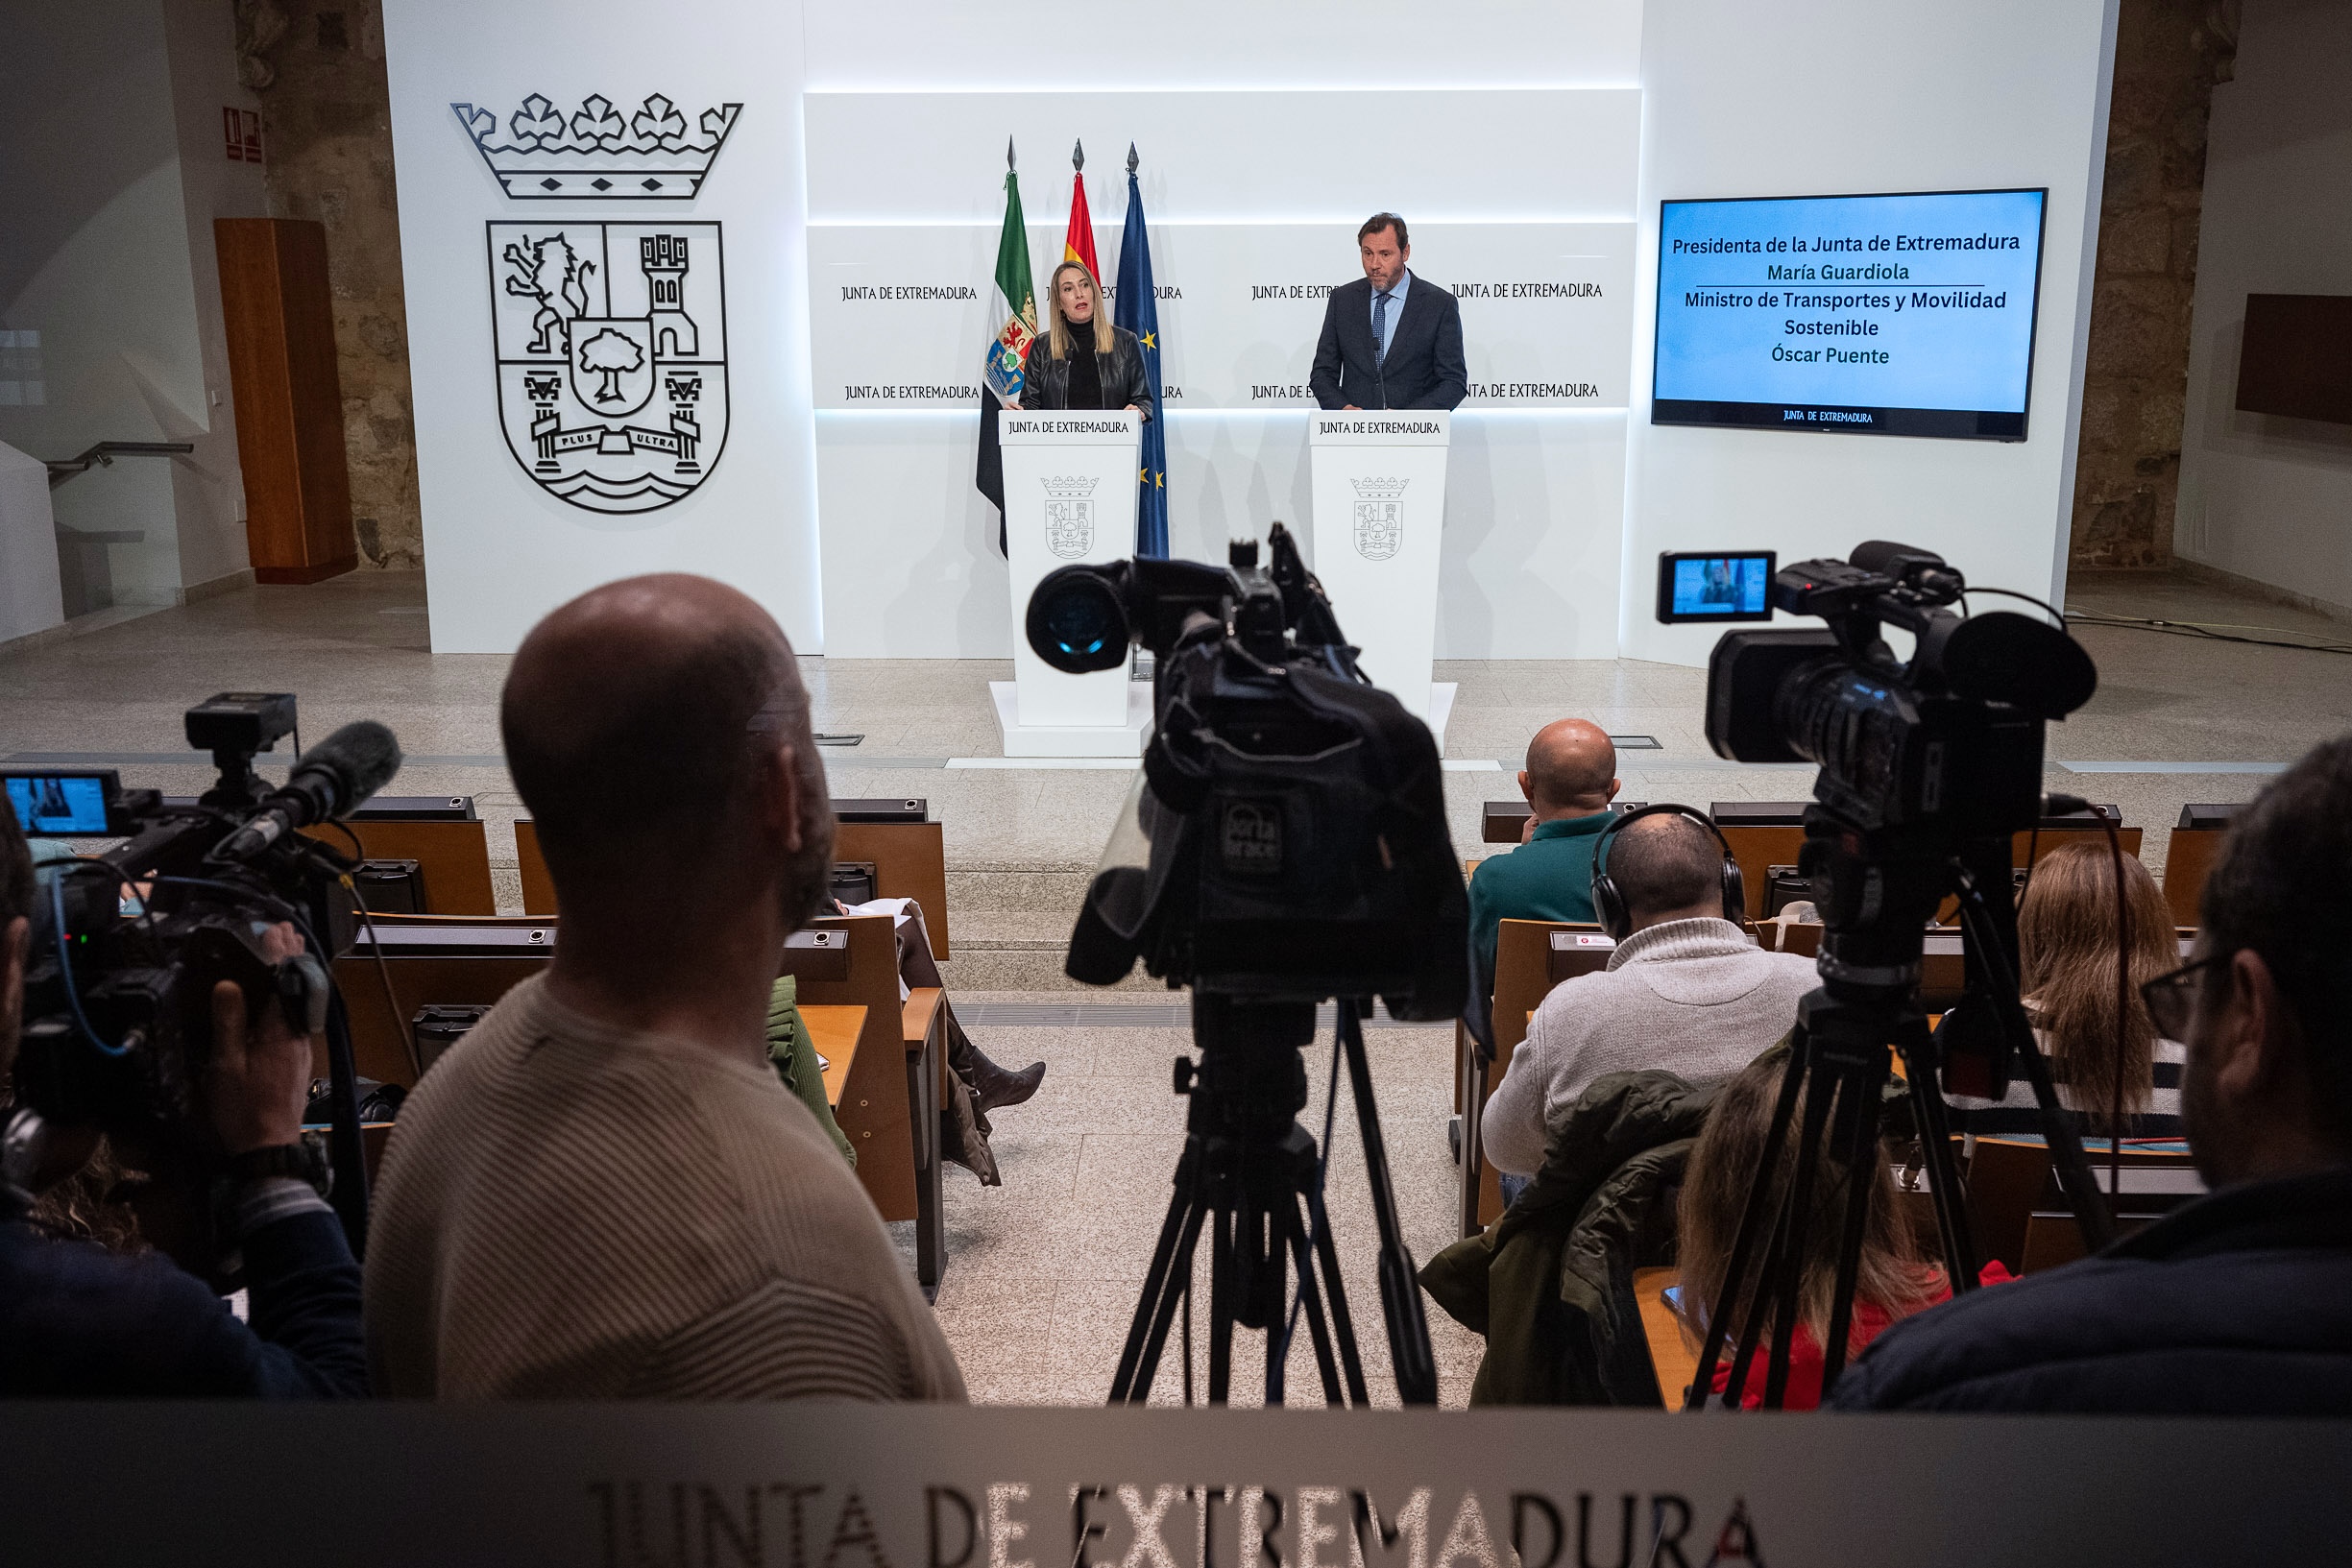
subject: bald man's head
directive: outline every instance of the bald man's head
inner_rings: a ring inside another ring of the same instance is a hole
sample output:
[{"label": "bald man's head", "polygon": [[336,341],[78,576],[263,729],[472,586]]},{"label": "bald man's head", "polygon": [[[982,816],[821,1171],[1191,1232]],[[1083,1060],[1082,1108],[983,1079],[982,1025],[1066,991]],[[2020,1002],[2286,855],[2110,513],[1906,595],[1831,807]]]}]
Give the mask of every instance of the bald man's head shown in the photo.
[{"label": "bald man's head", "polygon": [[[767,613],[743,593],[707,578],[660,573],[609,584],[559,607],[537,625],[519,649],[504,689],[500,718],[507,759],[568,914],[615,897],[640,901],[691,881],[741,880],[747,850],[774,855],[788,913],[797,920],[812,906],[831,858],[832,814],[810,727],[807,699],[788,639]],[[789,767],[799,784],[798,850],[765,842],[782,835],[763,816],[780,767]]]},{"label": "bald man's head", "polygon": [[1520,785],[1539,818],[1594,813],[1606,808],[1617,790],[1615,750],[1606,732],[1586,720],[1570,718],[1557,721],[1539,732],[1529,744]]}]

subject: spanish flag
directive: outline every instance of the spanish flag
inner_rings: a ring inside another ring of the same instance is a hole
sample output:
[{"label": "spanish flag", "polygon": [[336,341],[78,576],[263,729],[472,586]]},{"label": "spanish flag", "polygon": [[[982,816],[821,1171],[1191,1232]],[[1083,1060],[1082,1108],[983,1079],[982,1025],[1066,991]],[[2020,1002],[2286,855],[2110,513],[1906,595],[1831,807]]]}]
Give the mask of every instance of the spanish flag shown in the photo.
[{"label": "spanish flag", "polygon": [[1081,262],[1100,285],[1102,278],[1082,175],[1084,157],[1081,141],[1075,144],[1073,157],[1074,178],[1072,201],[1065,243],[1064,260]]}]

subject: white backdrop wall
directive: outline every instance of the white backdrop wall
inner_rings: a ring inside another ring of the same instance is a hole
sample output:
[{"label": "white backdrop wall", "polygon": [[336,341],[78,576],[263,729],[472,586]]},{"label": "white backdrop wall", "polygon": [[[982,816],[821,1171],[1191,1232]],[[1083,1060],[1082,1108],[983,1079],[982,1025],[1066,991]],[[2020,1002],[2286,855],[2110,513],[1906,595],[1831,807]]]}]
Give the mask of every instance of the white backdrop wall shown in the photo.
[{"label": "white backdrop wall", "polygon": [[[497,0],[387,0],[387,34],[436,646],[504,649],[548,606],[596,581],[659,566],[715,572],[762,597],[805,649],[875,657],[1005,656],[1012,639],[992,513],[970,487],[975,414],[958,408],[818,411],[808,261],[858,229],[905,229],[909,255],[942,232],[979,256],[999,215],[1004,136],[1018,137],[1036,262],[1050,263],[1068,200],[1068,140],[1085,136],[1098,243],[1115,254],[1128,138],[1144,152],[1144,199],[1169,266],[1220,232],[1331,224],[1327,282],[1353,277],[1352,221],[1376,205],[1401,209],[1430,236],[1416,257],[1440,283],[1478,275],[1438,244],[1451,225],[1637,224],[1624,410],[1472,409],[1458,422],[1439,623],[1440,656],[1702,658],[1709,639],[1649,625],[1650,564],[1659,549],[1760,543],[1793,559],[1889,534],[1941,547],[1980,581],[2047,590],[2061,579],[2115,0],[1998,0],[1960,9],[1921,0],[1821,0],[1803,18],[1732,0],[1481,1],[1456,6],[1205,0],[1176,15],[1016,1],[983,8],[919,0],[805,7],[761,0],[685,0],[649,27],[643,8],[580,0],[552,27],[544,9]],[[1672,198],[2025,185],[2051,188],[2029,441],[2013,445],[1650,427],[1646,408],[1657,201]],[[724,223],[734,408],[724,459],[696,492],[664,510],[619,519],[577,511],[539,491],[497,429],[482,224],[519,218],[643,218]],[[570,109],[594,91],[626,107],[661,91],[688,112],[740,100],[743,116],[693,204],[510,202],[448,108],[460,100],[507,115],[534,90]],[[1303,411],[1179,407],[1169,414],[1173,549],[1213,557],[1227,536],[1307,516]],[[942,326],[969,363],[979,350],[958,303]]]},{"label": "white backdrop wall", "polygon": [[[468,0],[386,0],[385,19],[432,637],[440,651],[509,651],[546,610],[598,583],[642,571],[678,569],[722,577],[763,602],[803,651],[821,651],[810,429],[799,89],[802,74],[800,8],[758,0],[673,0],[656,12],[618,0],[574,0],[561,8]],[[731,413],[725,447],[697,490],[661,510],[616,516],[574,508],[543,491],[510,452],[501,428],[492,346],[486,222],[684,220],[723,225]],[[462,101],[497,113],[502,128],[530,93],[543,94],[568,116],[594,92],[630,116],[649,93],[667,95],[692,126],[707,109],[732,102],[744,106],[695,201],[513,201],[504,194],[449,106]]]},{"label": "white backdrop wall", "polygon": [[[1020,148],[1032,268],[1041,288],[1057,260],[1071,201],[1070,143],[1085,140],[1089,203],[1104,275],[1116,277],[1129,141],[1139,149],[1168,382],[1171,550],[1221,560],[1226,540],[1308,521],[1304,385],[1325,302],[1302,291],[1358,277],[1353,229],[1370,210],[1396,208],[1412,223],[1416,273],[1461,291],[1473,398],[1457,422],[1440,582],[1440,657],[1605,657],[1613,652],[1639,93],[1624,86],[1222,90],[1224,61],[1205,54],[1164,66],[1150,91],[812,92],[807,109],[816,418],[829,651],[866,656],[1001,656],[1011,635],[994,511],[971,487],[980,350],[998,325],[987,318],[1007,134]],[[1333,128],[1370,125],[1397,157],[1332,156]],[[868,298],[870,286],[974,284],[973,300]],[[1577,297],[1494,297],[1494,283],[1591,286]]]},{"label": "white backdrop wall", "polygon": [[[1769,546],[1785,562],[1846,552],[1862,540],[1891,538],[1941,551],[1974,581],[2041,594],[2062,593],[2115,20],[2115,0],[1812,0],[1798,13],[1734,0],[1649,0],[1643,36],[1644,131],[1637,277],[1649,281],[1637,299],[1623,599],[1624,652],[1631,657],[1703,664],[1716,631],[1655,624],[1655,563],[1659,551]],[[1666,199],[1972,189],[2036,185],[2049,187],[2027,441],[2013,444],[1766,430],[1722,430],[1648,424],[1659,201]]]},{"label": "white backdrop wall", "polygon": [[2321,0],[2257,0],[2245,9],[2235,79],[2215,88],[2208,142],[2175,543],[2182,556],[2340,607],[2352,607],[2352,428],[2237,411],[2234,400],[2247,293],[2352,294],[2352,95],[2345,91],[2345,62],[2352,58],[2352,10]]}]

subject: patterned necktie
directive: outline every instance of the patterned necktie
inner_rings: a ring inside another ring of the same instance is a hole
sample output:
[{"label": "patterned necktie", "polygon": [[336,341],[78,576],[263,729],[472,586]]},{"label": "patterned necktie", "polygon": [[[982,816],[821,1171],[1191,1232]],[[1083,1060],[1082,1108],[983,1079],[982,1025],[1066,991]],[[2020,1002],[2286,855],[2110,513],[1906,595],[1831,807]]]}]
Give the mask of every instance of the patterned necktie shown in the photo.
[{"label": "patterned necktie", "polygon": [[1375,364],[1384,363],[1387,347],[1387,336],[1385,324],[1386,312],[1393,296],[1389,291],[1376,295],[1373,326],[1375,341]]}]

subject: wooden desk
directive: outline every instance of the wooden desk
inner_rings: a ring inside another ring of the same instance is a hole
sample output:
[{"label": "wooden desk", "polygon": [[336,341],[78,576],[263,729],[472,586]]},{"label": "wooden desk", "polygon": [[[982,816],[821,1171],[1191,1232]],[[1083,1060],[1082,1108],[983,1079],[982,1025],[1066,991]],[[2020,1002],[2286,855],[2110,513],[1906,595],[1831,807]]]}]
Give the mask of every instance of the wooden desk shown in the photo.
[{"label": "wooden desk", "polygon": [[913,898],[922,906],[935,959],[944,963],[951,958],[950,916],[945,877],[943,828],[938,822],[868,823],[837,822],[833,857],[836,862],[865,861],[874,863],[878,898]]},{"label": "wooden desk", "polygon": [[[834,860],[870,862],[875,866],[877,897],[912,898],[922,906],[935,959],[944,962],[951,957],[942,825],[938,823],[837,823]],[[555,893],[530,818],[518,818],[514,826],[518,866],[525,913],[546,917],[556,914]]]},{"label": "wooden desk", "polygon": [[910,1119],[915,1129],[914,1148],[917,1185],[917,1279],[927,1295],[934,1298],[944,1268],[943,1141],[941,1111],[947,1096],[947,1025],[950,1013],[943,989],[914,988],[901,1006],[901,1032],[906,1057]]},{"label": "wooden desk", "polygon": [[1748,919],[1752,922],[1764,919],[1771,865],[1796,865],[1806,836],[1803,827],[1792,825],[1751,825],[1728,824],[1719,828],[1742,873]]},{"label": "wooden desk", "polygon": [[826,1004],[805,1003],[798,1008],[812,1046],[825,1064],[822,1073],[828,1105],[837,1110],[851,1073],[869,1008],[862,1004]]},{"label": "wooden desk", "polygon": [[[419,821],[362,819],[344,824],[357,840],[363,858],[413,859],[419,862],[428,914],[495,916],[497,910],[490,871],[485,824],[479,821]],[[320,826],[302,830],[339,852],[350,854],[352,841],[337,828]]]},{"label": "wooden desk", "polygon": [[2216,861],[2225,833],[2219,829],[2175,829],[2169,840],[2163,879],[2163,893],[2179,928],[2194,928],[2198,922],[2202,888]]},{"label": "wooden desk", "polygon": [[1677,1283],[1678,1271],[1672,1267],[1653,1267],[1635,1270],[1633,1284],[1653,1367],[1667,1410],[1682,1410],[1696,1370],[1697,1355],[1687,1342],[1680,1317],[1663,1297],[1663,1291]]}]

